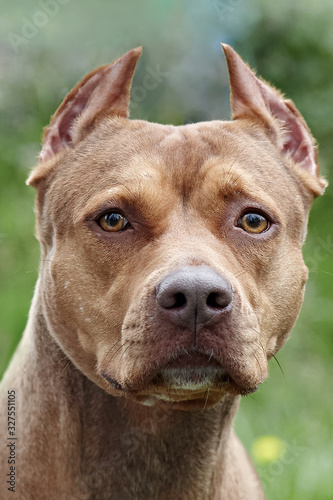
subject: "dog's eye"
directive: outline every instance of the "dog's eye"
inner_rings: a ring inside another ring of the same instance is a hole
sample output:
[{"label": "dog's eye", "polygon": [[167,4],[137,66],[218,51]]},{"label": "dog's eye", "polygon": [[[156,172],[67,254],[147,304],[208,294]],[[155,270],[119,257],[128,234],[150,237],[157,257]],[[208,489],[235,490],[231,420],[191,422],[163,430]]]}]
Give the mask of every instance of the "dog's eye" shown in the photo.
[{"label": "dog's eye", "polygon": [[98,221],[103,230],[110,232],[118,232],[123,230],[129,225],[128,221],[125,217],[120,214],[116,212],[109,212],[100,217]]},{"label": "dog's eye", "polygon": [[266,217],[258,213],[245,213],[239,218],[238,222],[238,226],[244,230],[249,233],[253,233],[257,234],[262,233],[267,230],[269,226],[269,222]]}]

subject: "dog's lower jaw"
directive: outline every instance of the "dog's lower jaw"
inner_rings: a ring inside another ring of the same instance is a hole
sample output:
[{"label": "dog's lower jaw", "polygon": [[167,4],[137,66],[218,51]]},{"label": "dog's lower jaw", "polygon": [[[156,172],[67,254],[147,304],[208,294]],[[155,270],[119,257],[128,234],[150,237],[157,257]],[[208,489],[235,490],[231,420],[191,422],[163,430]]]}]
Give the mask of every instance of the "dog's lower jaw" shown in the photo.
[{"label": "dog's lower jaw", "polygon": [[205,410],[232,396],[247,395],[257,391],[260,381],[257,385],[249,386],[242,386],[232,379],[227,370],[216,360],[193,350],[191,354],[179,356],[160,369],[151,371],[150,378],[145,377],[145,383],[136,384],[131,381],[120,382],[103,370],[100,374],[103,384],[106,380],[109,386],[105,389],[112,394],[116,391],[118,395],[128,397],[148,407],[155,406],[163,401],[172,405],[172,410]]},{"label": "dog's lower jaw", "polygon": [[[232,425],[240,397],[230,396],[212,408],[201,411],[165,411],[165,406],[145,407],[128,398],[111,396],[78,371],[53,339],[47,328],[43,314],[33,306],[32,314],[17,354],[21,370],[14,373],[9,370],[1,385],[1,431],[6,428],[5,404],[8,390],[15,388],[18,401],[17,423],[20,451],[17,467],[20,472],[17,482],[20,500],[27,500],[97,498],[101,500],[159,499],[198,500],[259,499],[264,498],[258,478],[242,447],[233,434]],[[6,484],[2,483],[4,475],[0,480],[0,491],[7,491]],[[7,456],[1,455],[1,460],[4,464]]]}]

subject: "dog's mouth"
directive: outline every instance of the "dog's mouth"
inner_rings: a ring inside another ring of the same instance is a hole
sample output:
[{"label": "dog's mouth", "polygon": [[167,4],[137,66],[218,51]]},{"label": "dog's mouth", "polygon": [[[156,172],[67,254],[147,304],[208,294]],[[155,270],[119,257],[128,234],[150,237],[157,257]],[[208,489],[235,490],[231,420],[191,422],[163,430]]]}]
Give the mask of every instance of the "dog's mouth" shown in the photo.
[{"label": "dog's mouth", "polygon": [[217,387],[229,380],[228,372],[215,359],[207,357],[198,353],[184,354],[171,361],[154,376],[150,385],[157,387],[162,386],[170,390],[192,391],[197,392],[202,390],[206,390],[211,387]]},{"label": "dog's mouth", "polygon": [[153,406],[158,402],[167,402],[173,404],[175,408],[186,409],[206,408],[214,405],[226,395],[245,395],[254,392],[258,387],[245,388],[238,385],[219,361],[212,357],[198,352],[181,354],[168,361],[163,367],[158,369],[142,387],[136,388],[119,384],[115,387],[115,381],[103,374],[104,378],[114,387],[133,397],[139,402],[147,406]]},{"label": "dog's mouth", "polygon": [[227,372],[216,360],[207,358],[199,354],[182,355],[169,363],[156,374],[151,381],[145,392],[150,394],[148,398],[143,398],[142,403],[146,405],[152,405],[157,401],[162,401],[174,404],[178,407],[187,408],[204,408],[216,403],[221,397],[230,379]]}]

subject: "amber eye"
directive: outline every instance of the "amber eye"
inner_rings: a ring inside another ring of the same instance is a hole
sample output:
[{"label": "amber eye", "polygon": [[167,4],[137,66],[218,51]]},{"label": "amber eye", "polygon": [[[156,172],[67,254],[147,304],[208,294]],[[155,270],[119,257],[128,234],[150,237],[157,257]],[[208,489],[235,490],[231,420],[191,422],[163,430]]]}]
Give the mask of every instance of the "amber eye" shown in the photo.
[{"label": "amber eye", "polygon": [[244,230],[249,233],[253,233],[258,234],[263,232],[268,229],[269,225],[267,218],[262,215],[258,213],[245,213],[239,218],[238,222],[238,226]]},{"label": "amber eye", "polygon": [[109,212],[100,217],[99,221],[98,221],[103,230],[110,232],[118,232],[124,230],[129,223],[128,222],[126,218],[120,214],[116,212]]}]

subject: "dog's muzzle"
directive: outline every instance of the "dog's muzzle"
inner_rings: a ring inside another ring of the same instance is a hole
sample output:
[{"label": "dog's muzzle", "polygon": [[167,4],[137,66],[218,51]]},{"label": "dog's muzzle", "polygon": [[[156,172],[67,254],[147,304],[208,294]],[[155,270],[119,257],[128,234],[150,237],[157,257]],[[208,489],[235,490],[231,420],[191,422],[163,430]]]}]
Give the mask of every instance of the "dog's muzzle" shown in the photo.
[{"label": "dog's muzzle", "polygon": [[157,303],[169,320],[177,326],[195,329],[210,322],[224,314],[231,309],[233,294],[232,288],[230,283],[226,278],[207,266],[186,266],[167,275],[156,287],[156,299]]}]

